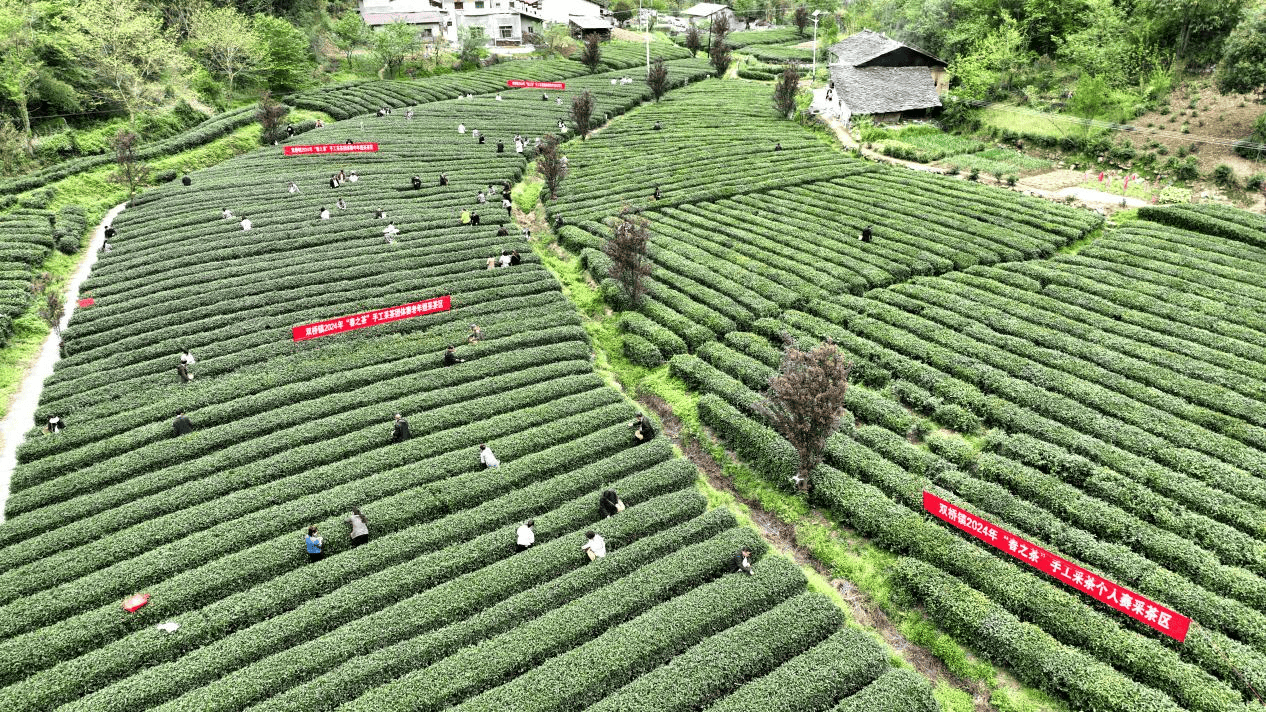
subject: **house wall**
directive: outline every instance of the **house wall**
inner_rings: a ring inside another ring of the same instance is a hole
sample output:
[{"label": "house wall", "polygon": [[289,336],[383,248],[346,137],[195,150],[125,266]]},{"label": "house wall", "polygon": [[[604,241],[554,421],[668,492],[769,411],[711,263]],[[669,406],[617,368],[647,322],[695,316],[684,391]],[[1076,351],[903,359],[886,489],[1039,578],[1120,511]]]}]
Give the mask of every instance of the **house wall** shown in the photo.
[{"label": "house wall", "polygon": [[[520,42],[524,31],[541,32],[541,21],[515,13],[492,13],[477,15],[463,15],[459,17],[460,26],[482,28],[484,37],[492,44],[499,40],[503,41],[507,40]],[[503,36],[502,27],[509,27],[509,37]],[[455,27],[452,35],[456,38],[456,32]]]},{"label": "house wall", "polygon": [[604,12],[602,6],[588,0],[541,0],[541,9],[542,19],[547,23],[557,23],[564,24],[568,23],[571,16],[584,17],[602,17]]}]

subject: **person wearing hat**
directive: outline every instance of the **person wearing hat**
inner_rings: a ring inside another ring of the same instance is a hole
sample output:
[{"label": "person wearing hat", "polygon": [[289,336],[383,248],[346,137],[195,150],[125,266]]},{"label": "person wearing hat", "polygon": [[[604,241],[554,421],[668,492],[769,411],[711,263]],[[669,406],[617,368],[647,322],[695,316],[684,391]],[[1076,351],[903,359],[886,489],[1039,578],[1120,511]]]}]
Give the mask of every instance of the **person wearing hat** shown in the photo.
[{"label": "person wearing hat", "polygon": [[392,442],[402,442],[410,439],[411,435],[408,421],[403,417],[401,413],[395,413],[393,420],[394,420],[392,438]]}]

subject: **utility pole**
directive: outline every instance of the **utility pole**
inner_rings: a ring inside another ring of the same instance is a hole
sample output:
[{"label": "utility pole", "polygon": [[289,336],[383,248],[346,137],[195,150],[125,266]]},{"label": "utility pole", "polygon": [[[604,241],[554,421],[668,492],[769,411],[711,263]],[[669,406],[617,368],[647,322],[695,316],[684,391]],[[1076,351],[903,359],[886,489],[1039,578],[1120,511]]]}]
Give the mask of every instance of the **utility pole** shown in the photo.
[{"label": "utility pole", "polygon": [[817,37],[817,33],[821,10],[815,10],[812,14],[814,25],[813,52],[813,68],[810,80],[810,87],[811,89],[816,79],[816,64],[818,52]]},{"label": "utility pole", "polygon": [[[646,71],[648,78],[650,73],[650,52],[651,30],[650,28],[649,13],[646,17],[646,31],[645,35],[646,53]],[[642,16],[642,0],[639,0],[639,16]]]}]

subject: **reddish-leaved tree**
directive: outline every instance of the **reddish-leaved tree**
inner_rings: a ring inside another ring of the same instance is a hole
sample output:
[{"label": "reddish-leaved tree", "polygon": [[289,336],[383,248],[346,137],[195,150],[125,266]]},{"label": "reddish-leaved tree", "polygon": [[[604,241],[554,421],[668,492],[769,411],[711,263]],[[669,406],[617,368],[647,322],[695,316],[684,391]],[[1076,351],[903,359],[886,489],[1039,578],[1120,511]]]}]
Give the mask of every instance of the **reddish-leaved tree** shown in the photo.
[{"label": "reddish-leaved tree", "polygon": [[553,134],[548,134],[543,137],[539,148],[536,164],[538,170],[544,179],[549,198],[556,197],[557,190],[567,172],[567,165],[563,162],[563,158],[558,149],[560,141],[559,137]]},{"label": "reddish-leaved tree", "polygon": [[764,399],[756,405],[757,410],[766,416],[774,429],[790,442],[799,455],[799,469],[795,481],[802,490],[811,490],[811,473],[822,461],[827,440],[838,429],[844,409],[848,380],[852,365],[829,338],[808,352],[802,351],[787,337],[780,373],[771,377]]},{"label": "reddish-leaved tree", "polygon": [[661,97],[665,94],[668,87],[668,70],[662,58],[657,58],[650,68],[647,78],[647,83],[655,100],[659,101]]},{"label": "reddish-leaved tree", "polygon": [[692,57],[696,56],[698,51],[702,48],[703,44],[698,28],[692,24],[688,28],[685,40],[685,46],[691,53]]},{"label": "reddish-leaved tree", "polygon": [[789,117],[796,108],[796,95],[798,90],[799,74],[795,65],[788,65],[783,71],[776,82],[773,97],[775,107],[781,116]]},{"label": "reddish-leaved tree", "polygon": [[570,113],[573,121],[576,125],[577,134],[583,139],[587,134],[589,129],[594,107],[594,101],[592,93],[587,89],[573,99]]},{"label": "reddish-leaved tree", "polygon": [[645,289],[644,280],[653,271],[647,252],[650,236],[649,221],[636,210],[628,206],[623,206],[618,221],[613,231],[613,236],[603,245],[603,250],[613,261],[609,274],[620,283],[634,308],[640,304],[641,297]]}]

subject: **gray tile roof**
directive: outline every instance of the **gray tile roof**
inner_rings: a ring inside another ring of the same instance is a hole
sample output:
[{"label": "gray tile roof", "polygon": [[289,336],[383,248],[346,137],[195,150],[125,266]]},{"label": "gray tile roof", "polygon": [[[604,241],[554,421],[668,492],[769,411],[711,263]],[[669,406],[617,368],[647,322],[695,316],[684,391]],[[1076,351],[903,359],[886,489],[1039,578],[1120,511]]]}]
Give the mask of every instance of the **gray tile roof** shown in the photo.
[{"label": "gray tile roof", "polygon": [[830,66],[830,74],[840,98],[852,114],[881,114],[942,106],[929,67],[869,67],[861,68],[836,64]]},{"label": "gray tile roof", "polygon": [[837,63],[849,66],[862,66],[874,59],[901,47],[905,47],[944,65],[944,61],[918,48],[894,40],[881,33],[877,33],[868,29],[860,31],[828,47],[830,53],[838,58]]},{"label": "gray tile roof", "polygon": [[838,63],[850,66],[857,66],[900,47],[902,44],[881,34],[867,29],[848,37],[829,47],[830,53],[838,57]]}]

